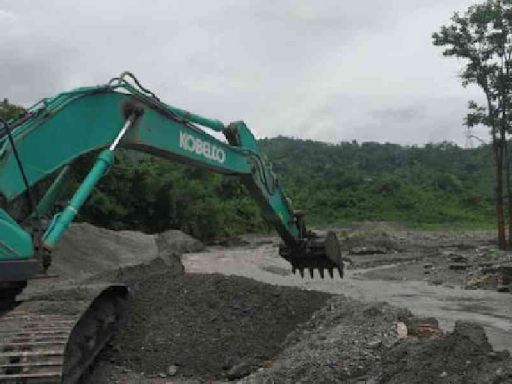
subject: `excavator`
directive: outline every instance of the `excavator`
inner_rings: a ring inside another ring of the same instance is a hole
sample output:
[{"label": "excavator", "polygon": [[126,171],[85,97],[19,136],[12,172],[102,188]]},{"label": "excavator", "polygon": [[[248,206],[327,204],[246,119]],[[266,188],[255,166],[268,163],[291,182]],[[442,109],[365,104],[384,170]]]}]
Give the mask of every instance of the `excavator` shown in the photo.
[{"label": "excavator", "polygon": [[[77,88],[40,101],[20,116],[9,121],[0,120],[0,383],[77,383],[111,336],[128,300],[129,290],[122,284],[90,284],[49,296],[39,295],[17,302],[17,297],[27,285],[27,281],[44,277],[52,261],[52,252],[98,183],[114,163],[116,151],[120,147],[140,151],[222,174],[238,177],[261,210],[261,214],[275,229],[282,240],[278,254],[290,263],[294,274],[297,270],[303,278],[305,270],[313,277],[316,269],[321,277],[327,272],[332,279],[335,271],[343,277],[343,262],[337,237],[334,232],[315,232],[306,228],[303,212],[294,211],[267,159],[260,149],[257,141],[243,121],[226,124],[163,103],[155,94],[143,86],[131,72],[124,72],[103,85]],[[88,154],[97,156],[82,182],[71,192],[69,181],[77,160]],[[224,135],[225,140],[218,139],[219,134],[207,133],[207,129]],[[64,194],[72,196],[62,204]]]}]

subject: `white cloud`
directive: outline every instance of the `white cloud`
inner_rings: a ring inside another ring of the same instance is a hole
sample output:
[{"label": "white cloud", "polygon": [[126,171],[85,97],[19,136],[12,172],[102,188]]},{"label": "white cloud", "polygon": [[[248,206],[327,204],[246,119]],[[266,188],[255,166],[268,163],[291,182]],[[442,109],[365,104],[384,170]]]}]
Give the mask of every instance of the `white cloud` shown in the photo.
[{"label": "white cloud", "polygon": [[[327,141],[358,140],[394,141],[404,143],[449,140],[464,142],[464,131],[461,125],[467,99],[478,97],[478,91],[463,90],[457,78],[458,63],[441,57],[440,50],[431,45],[431,33],[447,22],[454,11],[465,9],[471,0],[390,0],[385,2],[365,0],[354,2],[334,0],[244,0],[190,1],[96,0],[79,1],[51,0],[39,4],[26,0],[0,0],[0,30],[4,36],[0,49],[0,96],[25,104],[75,86],[101,83],[129,68],[165,101],[198,113],[228,121],[244,119],[258,136],[290,135]],[[12,15],[17,22],[6,22],[6,15]],[[402,115],[396,111],[410,111]]]},{"label": "white cloud", "polygon": [[0,10],[0,22],[12,22],[16,21],[17,18],[14,13],[1,9]]}]

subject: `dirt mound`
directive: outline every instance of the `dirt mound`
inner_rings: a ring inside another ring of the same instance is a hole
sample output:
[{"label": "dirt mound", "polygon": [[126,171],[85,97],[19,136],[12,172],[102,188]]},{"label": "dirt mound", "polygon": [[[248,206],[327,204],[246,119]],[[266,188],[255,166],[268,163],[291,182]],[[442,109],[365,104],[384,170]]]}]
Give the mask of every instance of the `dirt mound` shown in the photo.
[{"label": "dirt mound", "polygon": [[362,223],[352,228],[347,228],[339,232],[340,244],[343,251],[353,255],[381,254],[401,252],[403,249],[402,237],[396,235],[396,229],[385,223]]},{"label": "dirt mound", "polygon": [[[241,381],[245,384],[282,383],[335,383],[358,384],[362,383],[383,384],[453,384],[512,383],[512,360],[508,352],[494,352],[482,327],[476,324],[464,322],[457,323],[454,332],[442,336],[426,337],[411,336],[413,324],[419,320],[407,311],[382,303],[367,304],[344,297],[334,297],[304,325],[290,335],[284,348],[275,359],[271,367],[259,371]],[[409,325],[409,337],[399,330],[405,325]]]},{"label": "dirt mound", "polygon": [[[416,323],[424,325],[408,311],[382,303],[365,303],[342,296],[331,297],[327,294],[264,284],[241,277],[214,275],[185,274],[180,256],[182,252],[201,251],[201,244],[178,231],[153,236],[130,232],[112,233],[82,224],[76,228],[61,251],[64,256],[53,266],[62,276],[82,282],[125,282],[132,292],[126,315],[110,345],[102,354],[87,383],[132,383],[211,382],[215,379],[230,380],[246,377],[239,383],[324,383],[371,384],[512,383],[512,360],[507,352],[493,352],[481,327],[466,323],[458,323],[454,331],[444,336],[440,331],[431,338],[412,332]],[[375,234],[381,246],[393,237]],[[73,300],[81,300],[82,290],[75,288]],[[276,274],[286,274],[278,267],[271,270]],[[246,254],[253,255],[252,247],[247,246]],[[405,337],[405,327],[409,327],[409,336]],[[52,291],[50,299],[60,293]],[[356,255],[363,259],[369,255]]]},{"label": "dirt mound", "polygon": [[330,295],[322,293],[264,284],[246,278],[216,275],[180,275],[164,273],[133,277],[125,270],[126,283],[132,288],[132,297],[128,306],[126,315],[112,341],[110,349],[106,350],[101,359],[137,372],[144,372],[146,376],[157,375],[163,376],[175,366],[178,376],[192,376],[207,379],[225,377],[234,378],[245,376],[271,358],[279,351],[286,336],[299,324],[308,320],[313,312],[323,306]]},{"label": "dirt mound", "polygon": [[133,231],[122,231],[118,232],[96,227],[86,223],[78,223],[71,226],[58,245],[52,256],[52,264],[48,273],[57,274],[62,279],[79,279],[104,270],[117,268],[119,266],[148,261],[158,256],[158,250],[153,236]]},{"label": "dirt mound", "polygon": [[355,383],[364,382],[367,375],[380,361],[382,352],[399,341],[397,324],[413,316],[406,310],[396,308],[384,303],[376,303],[368,304],[342,296],[338,296],[333,298],[305,324],[292,333],[287,340],[286,347],[276,358],[272,366],[258,372],[243,380],[243,384],[276,383]]},{"label": "dirt mound", "polygon": [[508,352],[494,352],[481,326],[473,323],[463,322],[457,322],[454,331],[443,337],[426,340],[407,340],[398,345],[383,356],[382,367],[382,373],[378,382],[388,384],[399,384],[403,383],[414,384],[437,383],[463,384],[500,383],[512,383],[512,360]]},{"label": "dirt mound", "polygon": [[155,235],[150,235],[135,231],[114,231],[96,227],[86,223],[73,224],[60,242],[54,253],[49,273],[58,275],[60,279],[80,280],[101,272],[115,270],[120,267],[148,262],[158,257],[167,257],[184,253],[201,251],[204,247],[200,242],[180,231],[172,230]]}]

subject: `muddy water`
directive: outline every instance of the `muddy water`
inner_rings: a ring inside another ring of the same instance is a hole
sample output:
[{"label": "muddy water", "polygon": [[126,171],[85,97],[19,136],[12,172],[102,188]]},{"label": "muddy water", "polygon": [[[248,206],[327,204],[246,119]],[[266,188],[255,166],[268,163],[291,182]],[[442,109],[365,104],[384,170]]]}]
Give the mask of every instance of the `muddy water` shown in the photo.
[{"label": "muddy water", "polygon": [[472,291],[442,286],[430,286],[422,281],[409,281],[397,279],[393,281],[373,280],[362,278],[361,273],[368,270],[347,270],[345,279],[341,280],[339,278],[322,280],[317,274],[313,280],[308,276],[303,279],[298,276],[291,275],[289,264],[278,256],[276,242],[252,244],[247,247],[211,247],[203,252],[184,255],[184,262],[187,272],[216,273],[249,277],[256,280],[272,284],[301,287],[308,289],[342,294],[365,301],[385,301],[397,306],[406,307],[418,315],[437,317],[443,329],[452,330],[455,320],[472,320],[480,323],[484,326],[495,349],[507,349],[512,352],[512,295],[490,291]]}]

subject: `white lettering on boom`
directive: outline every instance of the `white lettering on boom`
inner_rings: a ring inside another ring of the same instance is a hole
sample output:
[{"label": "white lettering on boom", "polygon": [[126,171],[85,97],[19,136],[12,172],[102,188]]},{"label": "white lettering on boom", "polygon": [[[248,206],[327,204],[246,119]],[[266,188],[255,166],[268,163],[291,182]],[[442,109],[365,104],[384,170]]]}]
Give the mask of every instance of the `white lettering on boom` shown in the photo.
[{"label": "white lettering on boom", "polygon": [[215,145],[194,136],[186,132],[180,131],[180,140],[179,147],[186,150],[186,151],[193,152],[210,160],[218,162],[222,164],[225,162],[226,156],[225,151]]}]

